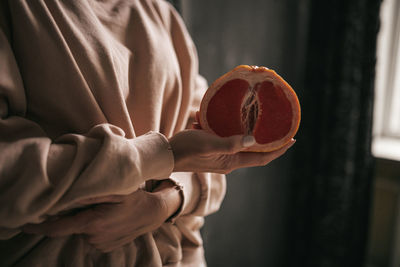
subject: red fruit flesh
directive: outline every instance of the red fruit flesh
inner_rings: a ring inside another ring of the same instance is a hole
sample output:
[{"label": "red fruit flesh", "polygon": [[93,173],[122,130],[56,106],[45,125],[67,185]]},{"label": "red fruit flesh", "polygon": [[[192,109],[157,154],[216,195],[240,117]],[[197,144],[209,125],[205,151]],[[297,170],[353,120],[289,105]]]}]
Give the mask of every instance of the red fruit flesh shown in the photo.
[{"label": "red fruit flesh", "polygon": [[217,91],[208,104],[207,111],[207,120],[210,127],[217,135],[224,137],[243,133],[241,118],[241,107],[242,101],[249,88],[249,84],[245,80],[239,79],[235,79],[229,81],[225,84]]},{"label": "red fruit flesh", "polygon": [[256,84],[252,89],[247,81],[240,79],[235,79],[227,82],[217,91],[208,104],[207,109],[207,120],[210,127],[217,135],[224,137],[240,134],[245,134],[254,136],[258,144],[264,144],[278,140],[286,136],[291,128],[293,114],[291,104],[280,87],[274,86],[272,82],[266,81]]},{"label": "red fruit flesh", "polygon": [[256,89],[258,98],[259,109],[260,111],[253,133],[258,144],[263,144],[279,140],[287,135],[291,128],[293,113],[291,105],[289,101],[281,88],[274,86],[269,80],[256,85]]}]

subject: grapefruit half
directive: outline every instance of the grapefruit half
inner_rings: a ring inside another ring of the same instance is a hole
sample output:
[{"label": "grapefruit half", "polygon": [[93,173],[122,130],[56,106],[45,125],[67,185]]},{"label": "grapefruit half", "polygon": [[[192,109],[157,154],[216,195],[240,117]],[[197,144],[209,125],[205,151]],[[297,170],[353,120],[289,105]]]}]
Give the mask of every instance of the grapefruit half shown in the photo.
[{"label": "grapefruit half", "polygon": [[260,152],[267,152],[276,150],[286,145],[295,135],[299,127],[301,114],[299,101],[296,94],[289,84],[285,81],[274,71],[264,67],[240,65],[216,80],[208,89],[203,97],[198,115],[198,121],[202,129],[218,135],[222,137],[226,137],[234,135],[253,135],[257,143],[248,149],[248,151]]}]

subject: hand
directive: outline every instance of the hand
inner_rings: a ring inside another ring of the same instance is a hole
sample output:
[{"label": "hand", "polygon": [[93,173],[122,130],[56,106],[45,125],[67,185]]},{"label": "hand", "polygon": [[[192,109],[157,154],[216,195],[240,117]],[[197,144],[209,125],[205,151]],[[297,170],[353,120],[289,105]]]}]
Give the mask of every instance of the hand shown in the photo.
[{"label": "hand", "polygon": [[220,137],[216,135],[208,133],[203,130],[186,130],[178,133],[169,140],[174,156],[175,162],[174,171],[209,172],[223,173],[225,174],[239,168],[265,165],[282,155],[296,142],[292,139],[287,145],[280,149],[272,152],[242,152],[248,147],[254,144],[255,140],[250,136],[243,136],[237,135],[229,137]]},{"label": "hand", "polygon": [[122,246],[132,241],[140,235],[153,231],[160,227],[178,208],[181,200],[178,191],[162,182],[160,186],[155,193],[139,190],[127,196],[112,196],[90,199],[81,202],[84,204],[91,204],[103,202],[109,202],[96,205],[73,215],[65,216],[36,225],[31,224],[24,227],[22,231],[33,234],[40,234],[52,237],[65,236],[76,234],[83,234],[87,236],[87,241],[102,252],[109,252]]}]

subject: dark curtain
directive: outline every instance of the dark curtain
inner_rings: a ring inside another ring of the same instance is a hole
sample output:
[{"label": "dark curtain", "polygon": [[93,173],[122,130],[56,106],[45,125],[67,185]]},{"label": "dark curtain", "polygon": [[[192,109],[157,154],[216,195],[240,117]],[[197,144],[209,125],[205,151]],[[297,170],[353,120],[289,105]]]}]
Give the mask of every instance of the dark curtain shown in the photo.
[{"label": "dark curtain", "polygon": [[304,90],[299,92],[302,109],[302,122],[294,152],[295,163],[291,220],[289,224],[290,238],[289,266],[336,266],[340,267],[351,266],[363,266],[366,253],[369,215],[372,193],[373,175],[373,159],[370,152],[373,100],[374,71],[376,58],[376,40],[379,23],[380,0],[344,0],[332,1],[310,0],[309,35],[305,69]]}]

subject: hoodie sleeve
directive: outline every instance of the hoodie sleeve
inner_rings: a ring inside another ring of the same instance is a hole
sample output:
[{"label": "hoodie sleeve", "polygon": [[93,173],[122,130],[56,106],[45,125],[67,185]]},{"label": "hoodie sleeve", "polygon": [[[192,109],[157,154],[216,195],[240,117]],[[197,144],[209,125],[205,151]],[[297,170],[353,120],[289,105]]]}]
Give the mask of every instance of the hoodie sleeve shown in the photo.
[{"label": "hoodie sleeve", "polygon": [[22,80],[12,49],[4,31],[0,27],[0,219],[0,239],[9,238],[19,232],[18,228],[27,223],[38,223],[44,220],[47,215],[51,215],[70,208],[78,201],[86,198],[114,194],[128,194],[134,191],[145,181],[151,179],[161,179],[169,176],[173,169],[173,156],[167,138],[159,133],[153,132],[131,139],[124,138],[124,132],[119,128],[109,124],[96,125],[85,134],[67,134],[60,137],[56,140],[51,140],[37,123],[26,118],[26,98]]}]

